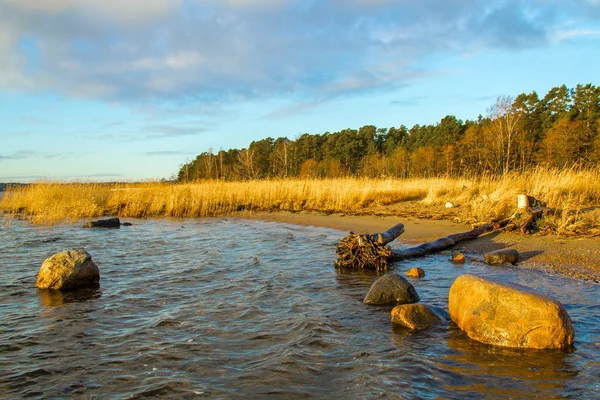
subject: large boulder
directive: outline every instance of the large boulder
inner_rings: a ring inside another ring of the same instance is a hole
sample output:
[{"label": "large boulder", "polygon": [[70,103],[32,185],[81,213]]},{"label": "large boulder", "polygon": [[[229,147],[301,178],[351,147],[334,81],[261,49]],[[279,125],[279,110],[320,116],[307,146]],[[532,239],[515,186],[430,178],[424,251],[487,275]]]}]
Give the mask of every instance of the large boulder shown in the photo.
[{"label": "large boulder", "polygon": [[435,309],[423,304],[405,304],[394,307],[391,313],[391,319],[393,324],[401,325],[413,330],[424,330],[443,321],[444,318]]},{"label": "large boulder", "polygon": [[121,224],[119,218],[110,218],[106,219],[103,219],[95,221],[91,221],[84,223],[82,227],[85,228],[120,228]]},{"label": "large boulder", "polygon": [[484,258],[486,263],[495,265],[502,264],[506,264],[508,263],[513,264],[517,262],[519,257],[519,251],[512,249],[503,249],[494,251],[484,254]]},{"label": "large boulder", "polygon": [[377,305],[396,305],[401,304],[414,303],[419,301],[419,297],[414,287],[406,279],[395,273],[388,273],[376,280],[371,287],[364,300],[364,304]]},{"label": "large boulder", "polygon": [[450,289],[448,306],[451,319],[472,339],[484,343],[500,346],[522,348],[549,349],[565,349],[573,344],[574,330],[569,316],[563,306],[557,301],[519,285],[500,283],[468,274],[457,277]]},{"label": "large boulder", "polygon": [[36,286],[41,289],[72,289],[82,287],[98,286],[100,278],[98,266],[92,260],[90,254],[81,249],[64,251],[56,254],[47,259],[43,262],[37,278]]}]

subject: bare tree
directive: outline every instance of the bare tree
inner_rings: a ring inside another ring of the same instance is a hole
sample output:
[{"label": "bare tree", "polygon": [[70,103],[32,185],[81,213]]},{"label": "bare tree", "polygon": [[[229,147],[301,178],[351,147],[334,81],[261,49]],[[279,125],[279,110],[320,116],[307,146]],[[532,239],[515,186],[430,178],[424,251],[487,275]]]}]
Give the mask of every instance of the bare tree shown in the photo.
[{"label": "bare tree", "polygon": [[254,158],[254,151],[245,148],[240,151],[238,158],[238,169],[239,173],[243,178],[248,179],[255,179],[257,175],[256,164]]},{"label": "bare tree", "polygon": [[495,139],[497,151],[499,151],[499,160],[504,173],[509,172],[513,157],[514,149],[513,149],[517,134],[517,125],[520,118],[520,114],[516,112],[513,106],[513,98],[509,96],[503,95],[497,98],[495,103],[488,109],[489,116],[492,121],[491,130]]},{"label": "bare tree", "polygon": [[280,141],[276,146],[274,154],[273,173],[287,178],[288,174],[289,160],[288,152],[290,140],[286,139]]}]

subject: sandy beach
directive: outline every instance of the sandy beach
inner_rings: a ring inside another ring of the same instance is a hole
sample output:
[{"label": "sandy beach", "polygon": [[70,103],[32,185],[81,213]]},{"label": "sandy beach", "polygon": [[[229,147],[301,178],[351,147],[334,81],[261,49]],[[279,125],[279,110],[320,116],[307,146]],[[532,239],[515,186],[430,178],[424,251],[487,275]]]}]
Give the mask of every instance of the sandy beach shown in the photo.
[{"label": "sandy beach", "polygon": [[[517,265],[521,268],[539,269],[551,273],[555,273],[572,277],[600,282],[600,238],[567,238],[551,235],[524,235],[512,233],[490,232],[473,241],[459,243],[454,249],[461,251],[472,261],[482,261],[485,252],[506,248],[516,249],[520,254],[520,259]],[[405,217],[383,216],[369,216],[333,214],[327,215],[314,213],[257,212],[240,214],[236,217],[311,226],[326,227],[343,231],[353,231],[357,233],[372,233],[384,231],[398,223],[405,224],[405,233],[396,240],[409,245],[415,245],[452,234],[471,230],[471,226],[446,220],[433,220]]]}]

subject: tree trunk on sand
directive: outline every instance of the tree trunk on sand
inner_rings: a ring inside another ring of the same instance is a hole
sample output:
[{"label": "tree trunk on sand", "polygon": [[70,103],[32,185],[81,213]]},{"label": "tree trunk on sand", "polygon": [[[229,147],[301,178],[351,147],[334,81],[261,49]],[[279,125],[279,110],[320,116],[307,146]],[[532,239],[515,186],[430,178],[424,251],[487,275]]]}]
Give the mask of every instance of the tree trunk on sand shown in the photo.
[{"label": "tree trunk on sand", "polygon": [[379,244],[385,245],[391,242],[401,235],[405,230],[403,224],[399,223],[385,232],[366,235],[370,240]]},{"label": "tree trunk on sand", "polygon": [[335,262],[336,267],[340,268],[363,269],[387,270],[389,262],[399,261],[436,253],[463,241],[475,239],[484,233],[493,230],[494,226],[490,224],[484,225],[467,232],[455,234],[432,242],[428,242],[412,248],[392,251],[387,245],[404,232],[404,227],[401,223],[385,232],[367,235],[359,235],[352,232],[340,241],[336,251],[338,258]]},{"label": "tree trunk on sand", "polygon": [[495,228],[490,224],[486,224],[470,231],[451,235],[431,242],[427,242],[415,247],[406,249],[392,251],[389,257],[389,261],[395,262],[410,258],[416,258],[439,252],[455,245],[460,242],[475,239],[484,233],[491,231]]}]

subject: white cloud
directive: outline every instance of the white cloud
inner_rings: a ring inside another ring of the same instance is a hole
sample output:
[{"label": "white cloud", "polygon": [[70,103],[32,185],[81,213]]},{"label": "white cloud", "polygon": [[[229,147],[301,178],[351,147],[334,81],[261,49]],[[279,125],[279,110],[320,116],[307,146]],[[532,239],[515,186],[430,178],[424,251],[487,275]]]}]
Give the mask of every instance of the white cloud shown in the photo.
[{"label": "white cloud", "polygon": [[[598,22],[570,2],[558,0],[541,1],[461,0],[438,1],[432,0],[133,0],[124,1],[89,0],[0,0],[0,90],[51,91],[73,96],[134,103],[179,101],[183,99],[207,105],[260,96],[277,97],[291,93],[308,104],[332,97],[370,90],[383,90],[399,86],[436,71],[413,72],[415,63],[437,53],[475,53],[489,49],[511,50],[546,45],[556,40],[594,35],[599,31]],[[591,0],[576,0],[581,6],[595,7]],[[566,20],[572,21],[567,29],[559,23]]]},{"label": "white cloud", "polygon": [[141,21],[166,15],[176,9],[180,4],[181,0],[128,0],[124,1],[108,0],[0,0],[0,5],[3,3],[15,9],[32,12],[40,12],[50,14],[74,12],[99,13],[108,18],[113,20],[131,23],[133,21]]},{"label": "white cloud", "polygon": [[600,30],[588,29],[572,29],[570,30],[564,30],[558,31],[554,34],[552,36],[555,41],[561,41],[565,40],[579,37],[592,36],[600,36]]}]

